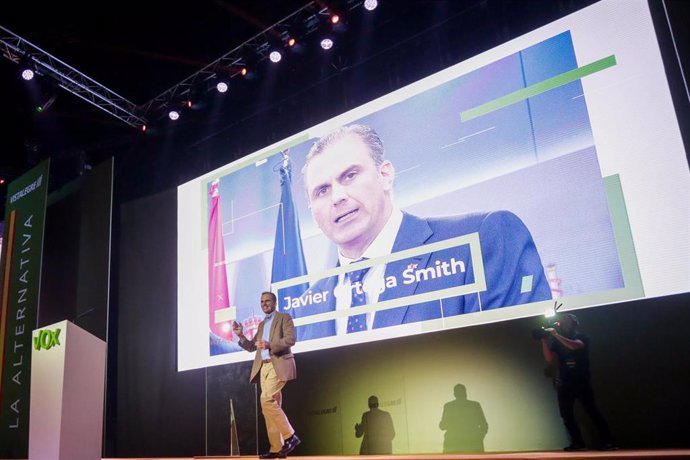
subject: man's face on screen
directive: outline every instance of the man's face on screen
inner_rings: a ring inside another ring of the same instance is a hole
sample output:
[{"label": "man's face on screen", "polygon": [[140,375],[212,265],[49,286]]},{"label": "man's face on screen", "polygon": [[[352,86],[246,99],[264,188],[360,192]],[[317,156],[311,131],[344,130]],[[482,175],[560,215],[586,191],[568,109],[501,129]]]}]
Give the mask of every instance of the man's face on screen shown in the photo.
[{"label": "man's face on screen", "polygon": [[388,160],[377,166],[371,156],[367,147],[358,137],[350,135],[336,141],[310,160],[305,171],[305,182],[311,210],[315,222],[328,238],[337,244],[342,254],[350,258],[358,258],[375,238],[384,226],[392,210],[392,189],[394,169]]}]

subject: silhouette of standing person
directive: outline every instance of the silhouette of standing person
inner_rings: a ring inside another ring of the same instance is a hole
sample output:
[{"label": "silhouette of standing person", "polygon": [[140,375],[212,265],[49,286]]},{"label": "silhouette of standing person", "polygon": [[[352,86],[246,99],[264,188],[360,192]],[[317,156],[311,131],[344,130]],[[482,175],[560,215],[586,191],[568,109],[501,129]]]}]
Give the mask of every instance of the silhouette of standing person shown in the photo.
[{"label": "silhouette of standing person", "polygon": [[461,452],[484,452],[483,440],[488,430],[488,425],[479,402],[467,400],[466,387],[462,384],[457,384],[454,389],[455,400],[449,402],[444,405],[442,418],[439,424],[439,428],[445,431],[443,449],[444,453]]},{"label": "silhouette of standing person", "polygon": [[392,454],[392,441],[395,436],[395,432],[393,422],[390,413],[379,409],[379,402],[377,396],[369,396],[368,401],[369,411],[363,413],[361,422],[355,425],[355,436],[358,438],[363,436],[362,442],[360,448],[360,455],[381,454]]}]

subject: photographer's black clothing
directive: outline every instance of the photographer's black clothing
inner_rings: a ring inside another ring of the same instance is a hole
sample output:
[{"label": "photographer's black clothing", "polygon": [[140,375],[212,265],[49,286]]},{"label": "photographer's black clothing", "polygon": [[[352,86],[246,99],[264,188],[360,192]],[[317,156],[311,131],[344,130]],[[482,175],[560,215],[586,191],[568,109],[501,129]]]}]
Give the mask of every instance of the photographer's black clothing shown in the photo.
[{"label": "photographer's black clothing", "polygon": [[577,333],[572,337],[566,337],[572,340],[580,340],[585,346],[577,350],[570,350],[555,338],[551,338],[550,350],[558,356],[559,375],[554,382],[558,393],[558,401],[560,414],[571,439],[571,446],[581,446],[585,445],[580,429],[575,419],[574,410],[575,401],[579,400],[588,415],[598,430],[601,444],[614,444],[608,424],[598,410],[590,384],[589,363],[589,339],[585,334]]},{"label": "photographer's black clothing", "polygon": [[589,346],[589,339],[585,334],[577,333],[571,337],[563,336],[571,340],[579,340],[584,344],[583,348],[576,350],[570,350],[555,338],[551,339],[550,347],[551,351],[557,354],[558,358],[559,373],[558,378],[561,382],[568,383],[573,383],[589,381],[589,358],[588,354]]}]

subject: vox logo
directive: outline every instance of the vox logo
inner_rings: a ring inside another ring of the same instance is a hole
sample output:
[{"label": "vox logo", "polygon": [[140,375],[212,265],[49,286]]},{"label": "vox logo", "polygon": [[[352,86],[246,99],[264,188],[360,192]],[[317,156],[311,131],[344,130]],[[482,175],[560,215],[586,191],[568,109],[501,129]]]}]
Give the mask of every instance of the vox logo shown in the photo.
[{"label": "vox logo", "polygon": [[54,330],[42,330],[39,332],[37,337],[34,337],[34,349],[38,351],[42,349],[47,350],[53,347],[53,346],[60,345],[59,337],[61,330],[59,327]]}]

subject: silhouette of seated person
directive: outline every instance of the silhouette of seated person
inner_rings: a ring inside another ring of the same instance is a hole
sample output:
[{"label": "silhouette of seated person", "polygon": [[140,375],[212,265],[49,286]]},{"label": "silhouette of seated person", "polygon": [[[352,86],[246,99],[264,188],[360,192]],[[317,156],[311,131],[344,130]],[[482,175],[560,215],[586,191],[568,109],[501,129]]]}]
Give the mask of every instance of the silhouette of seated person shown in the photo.
[{"label": "silhouette of seated person", "polygon": [[443,453],[464,452],[484,452],[484,438],[488,431],[488,425],[481,406],[478,402],[468,400],[465,385],[457,384],[454,389],[455,400],[449,402],[444,405],[442,418],[439,424],[439,428],[445,431],[443,449]]},{"label": "silhouette of seated person", "polygon": [[392,454],[392,441],[395,436],[395,432],[391,414],[378,408],[379,402],[377,396],[369,396],[368,401],[369,411],[363,413],[361,422],[355,425],[355,436],[358,438],[363,437],[360,449],[360,455],[383,454]]}]

